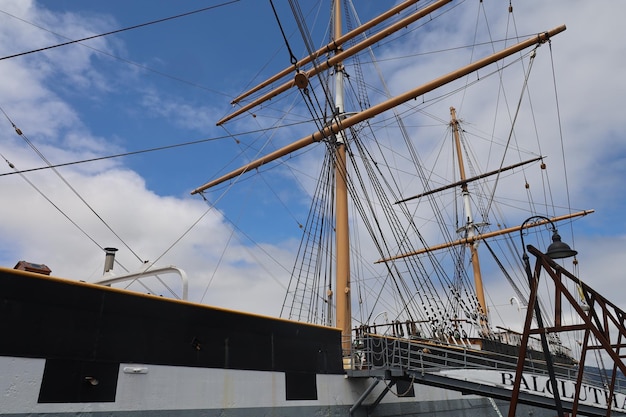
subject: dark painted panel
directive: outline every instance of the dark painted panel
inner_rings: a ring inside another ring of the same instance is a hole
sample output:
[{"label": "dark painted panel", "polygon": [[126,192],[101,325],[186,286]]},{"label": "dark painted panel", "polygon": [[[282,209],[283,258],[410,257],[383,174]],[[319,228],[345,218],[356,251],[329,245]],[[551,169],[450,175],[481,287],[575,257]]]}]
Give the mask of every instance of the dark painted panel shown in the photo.
[{"label": "dark painted panel", "polygon": [[308,373],[288,372],[285,374],[286,390],[286,400],[317,400],[317,396],[316,375],[313,373]]},{"label": "dark painted panel", "polygon": [[115,402],[119,364],[113,363],[104,363],[67,360],[51,359],[46,361],[43,377],[38,400],[39,403],[70,403],[93,402]]}]

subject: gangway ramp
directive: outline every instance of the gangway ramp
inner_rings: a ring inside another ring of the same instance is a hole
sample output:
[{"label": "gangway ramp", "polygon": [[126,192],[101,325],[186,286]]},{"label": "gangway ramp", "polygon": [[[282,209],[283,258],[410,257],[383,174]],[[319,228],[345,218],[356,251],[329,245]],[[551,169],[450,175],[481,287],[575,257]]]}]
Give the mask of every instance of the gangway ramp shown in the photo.
[{"label": "gangway ramp", "polygon": [[[363,334],[355,343],[347,375],[351,378],[370,378],[372,388],[381,381],[385,381],[385,389],[375,398],[371,398],[371,389],[352,408],[364,407],[375,408],[393,386],[403,386],[398,391],[404,391],[406,386],[413,384],[422,384],[490,398],[511,401],[518,357],[514,355],[476,349],[470,343],[458,344],[435,343],[430,340],[393,337],[374,334]],[[537,357],[542,352],[535,352],[534,357],[524,360],[522,388],[516,398],[517,402],[543,408],[555,409],[555,401],[551,391],[546,363]],[[599,377],[589,370],[585,370],[582,388],[585,394],[578,403],[577,412],[582,415],[607,416],[606,393]],[[557,356],[554,368],[559,385],[563,409],[571,413],[578,368],[575,363]],[[626,401],[626,380],[617,385],[611,416],[626,416],[620,409]]]}]

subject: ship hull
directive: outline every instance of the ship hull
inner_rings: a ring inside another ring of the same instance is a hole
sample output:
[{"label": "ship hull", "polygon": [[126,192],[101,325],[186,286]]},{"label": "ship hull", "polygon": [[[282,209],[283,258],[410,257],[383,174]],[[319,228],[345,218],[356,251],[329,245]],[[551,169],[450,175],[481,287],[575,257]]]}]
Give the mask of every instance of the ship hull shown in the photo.
[{"label": "ship hull", "polygon": [[[248,314],[9,269],[0,269],[0,390],[0,416],[203,416],[346,416],[352,408],[355,416],[433,415],[441,417],[475,415],[478,409],[481,416],[497,415],[494,402],[483,397],[426,385],[398,384],[385,394],[387,381],[369,377],[349,377],[344,369],[340,330]],[[553,411],[535,409],[534,415],[552,415]],[[505,414],[506,402],[496,405]],[[380,399],[376,407],[368,407]]]}]

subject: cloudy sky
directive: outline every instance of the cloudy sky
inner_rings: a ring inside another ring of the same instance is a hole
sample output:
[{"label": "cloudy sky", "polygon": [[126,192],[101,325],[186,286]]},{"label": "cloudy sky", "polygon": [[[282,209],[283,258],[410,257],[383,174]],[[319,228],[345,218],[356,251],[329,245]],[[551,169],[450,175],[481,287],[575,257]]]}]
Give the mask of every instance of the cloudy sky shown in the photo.
[{"label": "cloudy sky", "polygon": [[[3,164],[0,181],[4,204],[0,208],[0,264],[11,268],[21,259],[48,265],[57,276],[94,282],[102,273],[103,247],[118,247],[116,271],[137,271],[145,261],[161,266],[174,264],[185,269],[192,280],[191,300],[277,316],[307,210],[308,184],[321,153],[317,148],[289,169],[302,171],[301,184],[285,180],[285,171],[250,176],[231,190],[226,185],[208,195],[215,209],[189,191],[255,155],[264,142],[285,141],[268,133],[229,136],[233,133],[261,129],[252,119],[219,129],[214,123],[232,109],[229,101],[251,83],[290,65],[289,55],[268,2],[247,0],[237,2],[140,0],[120,2],[0,0],[0,148]],[[535,103],[538,120],[545,106],[554,107],[552,90],[556,81],[560,121],[542,152],[566,150],[568,189],[559,193],[564,210],[595,209],[596,213],[575,223],[574,236],[564,230],[564,240],[575,239],[581,277],[598,290],[615,295],[616,285],[626,278],[618,260],[626,253],[626,225],[623,219],[626,138],[623,110],[626,26],[622,23],[626,4],[607,0],[526,0],[514,3],[513,19],[503,4],[489,17],[496,40],[506,31],[525,37],[566,23],[567,30],[553,39],[552,50],[541,48],[543,71],[549,78]],[[420,42],[432,51],[471,44],[479,11],[478,1],[466,1],[447,19],[425,28]],[[21,53],[204,8],[208,9],[188,16],[46,51],[6,58]],[[399,93],[427,80],[431,75],[426,68],[417,81],[414,70],[393,67],[393,59],[386,65],[395,74],[389,88]],[[280,0],[277,8],[286,33],[297,38],[289,7]],[[26,170],[127,153],[126,156],[16,174],[14,170]],[[451,71],[458,58],[451,53],[435,66],[440,71]],[[490,298],[508,300],[510,294],[498,286]],[[372,18],[371,4],[360,10],[362,21]],[[481,116],[468,110],[463,115],[478,124]],[[294,41],[294,54],[303,55],[302,41]],[[551,164],[563,165],[561,157],[549,155]],[[302,10],[316,22],[315,8]],[[310,29],[318,34],[324,29],[319,22]],[[12,123],[25,134],[17,136]],[[486,1],[492,9],[498,1]]]}]

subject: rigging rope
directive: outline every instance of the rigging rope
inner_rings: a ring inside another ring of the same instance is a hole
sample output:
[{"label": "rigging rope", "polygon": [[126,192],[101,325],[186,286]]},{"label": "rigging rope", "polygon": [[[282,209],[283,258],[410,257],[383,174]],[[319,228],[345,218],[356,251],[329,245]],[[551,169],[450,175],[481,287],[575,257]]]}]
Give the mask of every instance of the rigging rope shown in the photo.
[{"label": "rigging rope", "polygon": [[[558,120],[559,136],[563,166],[565,185],[567,204],[567,208],[570,213],[572,212],[570,190],[567,172],[567,167],[565,155],[565,151],[563,129],[560,110],[559,97],[556,80],[556,75],[554,65],[554,59],[551,41],[549,47],[551,62],[553,84],[556,101],[557,119]],[[575,275],[578,275],[577,271],[578,262],[576,256],[574,256],[573,263],[575,270]],[[570,228],[573,248],[574,246],[574,236],[572,223],[570,221]]]},{"label": "rigging rope", "polygon": [[11,162],[0,152],[0,157],[2,157],[10,168],[15,170],[15,173],[19,174],[31,187],[47,201],[62,215],[93,243],[102,250],[105,248],[101,245],[83,229],[73,220],[58,206],[48,197],[33,183],[23,174],[19,172]]},{"label": "rigging rope", "polygon": [[[231,4],[240,1],[238,0],[232,0],[227,2],[180,14],[132,26],[104,33],[62,43],[29,51],[19,53],[7,56],[0,57],[0,61],[39,52],[56,48],[72,44],[79,43],[89,40],[139,28],[191,15]],[[32,23],[18,17],[7,12],[0,10],[1,12],[14,18],[32,25],[37,26]]]},{"label": "rigging rope", "polygon": [[[142,258],[134,251],[130,247],[119,235],[96,211],[83,197],[65,178],[57,169],[51,168],[52,170],[59,178],[72,192],[101,222],[139,261],[143,262]],[[15,131],[36,154],[50,167],[52,164],[50,162],[28,138],[15,124],[1,106],[0,109],[6,118],[11,124]],[[70,218],[66,214],[61,211],[66,218]],[[21,174],[20,175],[25,179],[25,175]],[[96,245],[102,249],[102,247],[98,244]],[[94,239],[90,238],[94,243],[95,243]],[[53,205],[58,209],[59,206]],[[72,221],[75,226],[77,224]],[[31,185],[33,184],[29,181],[28,181]],[[45,198],[51,202],[47,197]]]},{"label": "rigging rope", "polygon": [[231,136],[223,136],[212,138],[202,139],[194,141],[152,148],[99,157],[92,158],[64,163],[46,165],[41,167],[25,169],[12,172],[0,173],[0,177],[15,174],[20,174],[42,170],[51,169],[68,166],[80,164],[100,161],[122,157],[172,149],[174,148],[199,144],[227,138],[231,138]]},{"label": "rigging rope", "polygon": [[[285,295],[281,312],[281,317],[286,313],[288,318],[303,319],[305,314],[310,321],[320,323],[333,323],[329,308],[328,315],[324,310],[319,308],[319,304],[327,301],[319,291],[328,291],[330,295],[332,291],[332,250],[333,245],[331,237],[333,228],[333,223],[327,220],[333,218],[333,188],[334,178],[331,157],[327,151],[321,172],[326,174],[320,176],[313,197],[306,223],[305,232],[301,240],[292,272],[288,290]],[[311,274],[314,280],[312,284],[308,284],[308,278]],[[324,274],[324,282],[321,286],[320,274]],[[304,302],[308,297],[308,305]],[[288,307],[289,297],[291,301]],[[308,312],[304,310],[308,307]]]},{"label": "rigging rope", "polygon": [[[219,256],[216,264],[199,301],[201,303],[203,302],[208,292],[209,288],[213,282],[229,248],[231,242],[235,237],[235,231],[238,231],[252,241],[253,241],[249,236],[238,227],[236,226],[239,219],[233,221],[222,212],[222,217],[227,220],[232,227],[221,252]],[[261,262],[258,262],[258,265],[265,269],[269,276],[273,278],[279,285],[284,286],[281,282],[274,278],[274,275],[267,270]],[[260,249],[281,268],[282,266],[275,258],[262,248]],[[203,192],[202,196],[209,207],[209,211],[214,208],[215,204],[210,204],[208,200],[205,197]],[[243,208],[248,205],[244,203],[239,206]],[[250,252],[249,252],[251,256],[256,257]],[[248,193],[249,198],[253,196]],[[243,215],[243,211],[240,211],[241,215]],[[196,225],[194,224],[190,229]]]},{"label": "rigging rope", "polygon": [[[528,69],[525,75],[523,85],[521,90],[520,95],[515,112],[510,129],[509,134],[501,160],[499,165],[499,169],[502,169],[504,166],[505,158],[510,145],[511,140],[513,136],[516,122],[521,108],[522,100],[524,96],[524,92],[527,91],[528,81],[533,65],[534,60],[536,55],[537,46],[531,54]],[[494,185],[492,188],[492,195],[487,206],[486,211],[489,212],[493,203],[496,189],[501,175],[497,173]]]},{"label": "rigging rope", "polygon": [[290,57],[290,61],[296,71],[298,70],[297,63],[298,61],[291,48],[287,37],[282,26],[281,22],[275,7],[273,0],[270,0],[270,4],[281,33],[284,41],[289,53]]}]

